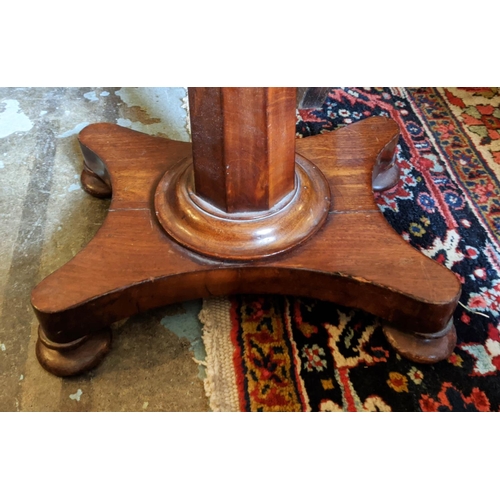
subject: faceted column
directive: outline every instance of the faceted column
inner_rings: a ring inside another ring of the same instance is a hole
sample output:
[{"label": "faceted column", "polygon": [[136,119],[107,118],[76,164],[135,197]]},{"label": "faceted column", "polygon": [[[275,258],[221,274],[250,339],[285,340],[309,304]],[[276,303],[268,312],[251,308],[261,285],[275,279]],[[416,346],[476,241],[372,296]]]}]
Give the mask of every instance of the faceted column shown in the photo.
[{"label": "faceted column", "polygon": [[189,97],[193,150],[195,190],[198,195],[216,207],[228,213],[263,211],[269,210],[294,189],[295,173],[295,130],[296,88],[279,87],[271,88],[250,87],[244,88],[227,87],[217,88],[195,88],[189,88]]}]

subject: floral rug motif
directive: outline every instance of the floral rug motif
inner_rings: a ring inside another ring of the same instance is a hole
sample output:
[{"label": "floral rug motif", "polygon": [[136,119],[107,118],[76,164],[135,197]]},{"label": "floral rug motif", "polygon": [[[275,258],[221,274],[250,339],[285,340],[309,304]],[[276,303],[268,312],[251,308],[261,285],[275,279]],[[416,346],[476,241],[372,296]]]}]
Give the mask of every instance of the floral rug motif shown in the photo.
[{"label": "floral rug motif", "polygon": [[486,156],[490,156],[494,163],[500,166],[500,93],[498,88],[477,88],[473,87],[469,88],[462,88],[448,88],[444,89],[446,98],[454,112],[465,128],[472,132],[471,137],[476,145],[484,152]]},{"label": "floral rug motif", "polygon": [[272,296],[242,296],[229,298],[231,315],[231,340],[234,346],[233,363],[240,411],[500,411],[500,243],[498,237],[500,226],[500,135],[500,96],[498,88],[332,88],[322,108],[300,110],[296,133],[302,137],[326,132],[371,116],[388,116],[397,121],[402,131],[396,157],[402,174],[399,183],[392,189],[376,196],[377,203],[389,223],[407,242],[454,272],[462,283],[462,295],[454,316],[458,339],[457,346],[450,358],[434,365],[415,364],[397,355],[385,340],[378,319],[364,312],[310,299]]}]

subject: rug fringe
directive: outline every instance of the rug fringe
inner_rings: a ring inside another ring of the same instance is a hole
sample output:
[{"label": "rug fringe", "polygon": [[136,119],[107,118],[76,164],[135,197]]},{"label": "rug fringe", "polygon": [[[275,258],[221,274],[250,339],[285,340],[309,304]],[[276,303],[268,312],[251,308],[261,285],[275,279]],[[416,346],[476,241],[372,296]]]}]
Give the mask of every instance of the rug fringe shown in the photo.
[{"label": "rug fringe", "polygon": [[206,377],[204,381],[204,386],[211,410],[219,412],[239,412],[239,402],[233,360],[234,347],[228,334],[231,330],[230,303],[229,299],[225,297],[216,297],[203,300],[203,306],[199,318],[203,326],[203,332],[202,339],[204,343],[206,352]]}]

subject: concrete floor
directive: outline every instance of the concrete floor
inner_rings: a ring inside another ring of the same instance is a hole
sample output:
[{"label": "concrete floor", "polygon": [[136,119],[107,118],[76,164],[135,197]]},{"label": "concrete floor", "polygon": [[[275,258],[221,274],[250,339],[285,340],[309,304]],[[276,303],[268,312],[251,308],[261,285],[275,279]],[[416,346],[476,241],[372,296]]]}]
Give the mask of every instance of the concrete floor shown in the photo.
[{"label": "concrete floor", "polygon": [[39,281],[73,257],[92,238],[104,219],[110,201],[94,199],[80,188],[81,157],[76,136],[86,124],[105,121],[115,123],[148,133],[189,141],[186,125],[186,111],[182,108],[185,90],[181,88],[1,88],[0,97],[0,411],[209,411],[203,385],[203,371],[194,359],[203,360],[204,356],[200,324],[197,317],[202,301],[178,304],[133,317],[113,325],[114,343],[112,351],[100,366],[88,374],[68,379],[61,379],[44,372],[35,357],[37,322],[30,304],[30,291]]}]

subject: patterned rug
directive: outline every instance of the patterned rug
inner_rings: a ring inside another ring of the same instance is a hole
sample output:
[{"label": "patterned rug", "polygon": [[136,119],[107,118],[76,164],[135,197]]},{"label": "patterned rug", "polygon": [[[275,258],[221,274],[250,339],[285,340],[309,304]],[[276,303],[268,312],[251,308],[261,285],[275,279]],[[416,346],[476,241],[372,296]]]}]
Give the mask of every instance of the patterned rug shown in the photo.
[{"label": "patterned rug", "polygon": [[450,358],[434,365],[418,365],[400,357],[388,346],[377,318],[358,310],[349,309],[330,303],[295,297],[265,296],[242,296],[206,300],[200,317],[204,325],[204,340],[207,352],[207,377],[205,384],[212,409],[224,411],[500,411],[500,241],[500,93],[498,88],[332,88],[322,108],[299,111],[297,134],[302,137],[327,132],[373,115],[388,116],[397,121],[402,131],[396,158],[402,174],[397,187],[376,196],[376,201],[390,225],[410,244],[456,273],[462,283],[463,291],[455,316],[458,344]]}]

